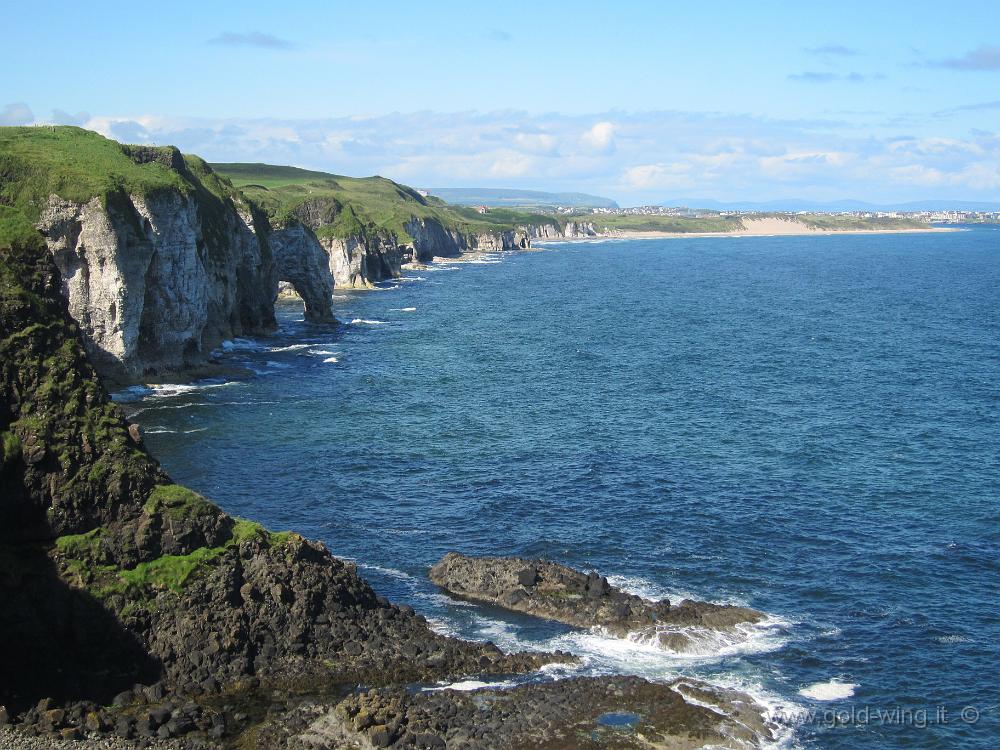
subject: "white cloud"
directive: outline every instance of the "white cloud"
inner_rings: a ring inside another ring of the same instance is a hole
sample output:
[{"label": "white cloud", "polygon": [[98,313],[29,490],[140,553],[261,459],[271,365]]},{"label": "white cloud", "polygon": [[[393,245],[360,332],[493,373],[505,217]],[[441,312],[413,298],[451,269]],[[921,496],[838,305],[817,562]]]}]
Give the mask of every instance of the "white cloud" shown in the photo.
[{"label": "white cloud", "polygon": [[558,142],[554,136],[543,133],[517,133],[514,139],[518,147],[522,150],[531,153],[550,155],[556,153]]},{"label": "white cloud", "polygon": [[934,197],[1000,200],[1000,135],[991,131],[940,130],[939,119],[930,120],[916,136],[895,131],[881,133],[840,121],[779,121],[743,115],[663,111],[600,113],[576,116],[501,111],[444,113],[422,112],[320,119],[241,119],[179,118],[148,114],[139,116],[93,115],[84,126],[120,140],[174,145],[212,161],[257,161],[292,165],[350,175],[381,174],[418,187],[493,186],[580,191],[608,195],[627,205],[696,195],[722,199],[802,197],[822,200],[849,197],[882,202]]},{"label": "white cloud", "polygon": [[676,164],[647,164],[639,165],[626,169],[623,174],[623,180],[626,185],[637,190],[642,190],[685,187],[692,186],[692,182],[689,177],[692,169],[691,164],[674,163]]},{"label": "white cloud", "polygon": [[596,123],[581,136],[581,141],[584,146],[596,152],[603,153],[610,153],[614,151],[616,147],[614,138],[615,132],[615,125],[609,121],[601,121]]}]

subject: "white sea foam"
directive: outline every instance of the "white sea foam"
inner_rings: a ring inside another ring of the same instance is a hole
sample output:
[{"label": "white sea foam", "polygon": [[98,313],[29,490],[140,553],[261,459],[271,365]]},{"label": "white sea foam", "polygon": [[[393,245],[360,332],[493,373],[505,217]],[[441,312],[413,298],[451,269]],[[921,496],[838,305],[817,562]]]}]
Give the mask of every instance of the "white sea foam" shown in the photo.
[{"label": "white sea foam", "polygon": [[628,641],[660,648],[675,657],[685,659],[715,659],[736,655],[768,653],[779,650],[787,643],[787,631],[791,624],[780,618],[769,616],[757,623],[741,623],[729,629],[719,630],[695,626],[661,626],[654,630],[629,633]]},{"label": "white sea foam", "polygon": [[836,679],[826,682],[813,684],[799,690],[798,693],[803,696],[809,698],[819,701],[831,701],[842,700],[853,696],[855,689],[859,685],[852,683],[842,682]]},{"label": "white sea foam", "polygon": [[232,340],[224,340],[220,346],[222,350],[227,352],[236,351],[261,351],[268,348],[258,342],[243,338],[237,338]]},{"label": "white sea foam", "polygon": [[278,347],[272,347],[267,349],[268,352],[274,352],[295,351],[307,348],[311,345],[306,343],[304,344],[294,344],[286,346]]},{"label": "white sea foam", "polygon": [[187,430],[176,430],[165,428],[152,427],[154,428],[144,428],[143,433],[148,435],[159,434],[191,434],[201,432],[207,430],[207,428],[198,428]]},{"label": "white sea foam", "polygon": [[425,281],[427,278],[420,276],[406,276],[399,278],[399,281],[404,282],[412,282]]},{"label": "white sea foam", "polygon": [[406,312],[414,312],[418,309],[415,307],[406,307],[404,308],[392,308],[391,311]]},{"label": "white sea foam", "polygon": [[368,319],[356,318],[350,321],[351,324],[358,325],[364,324],[365,325],[382,325],[386,324],[386,321],[379,321],[381,320]]},{"label": "white sea foam", "polygon": [[392,577],[409,583],[422,581],[414,576],[401,570],[397,569],[373,564],[361,563],[354,561],[359,569],[374,571],[386,576]]},{"label": "white sea foam", "polygon": [[486,682],[469,679],[456,682],[448,683],[441,683],[437,686],[424,688],[424,691],[429,692],[445,690],[466,691],[473,691],[487,688],[498,689],[514,687],[516,683],[510,680],[491,682]]},{"label": "white sea foam", "polygon": [[955,634],[943,636],[935,638],[939,643],[946,644],[964,643],[972,640],[966,636]]},{"label": "white sea foam", "polygon": [[310,349],[308,353],[315,356],[335,356],[341,354],[341,352],[323,349]]},{"label": "white sea foam", "polygon": [[336,363],[339,361],[337,357],[333,356],[331,356],[324,359],[323,358],[323,363]]},{"label": "white sea foam", "polygon": [[194,392],[237,385],[240,381],[226,381],[224,382],[207,382],[184,384],[152,384],[131,386],[112,394],[112,399],[117,402],[128,403],[151,398],[166,398],[178,396]]}]

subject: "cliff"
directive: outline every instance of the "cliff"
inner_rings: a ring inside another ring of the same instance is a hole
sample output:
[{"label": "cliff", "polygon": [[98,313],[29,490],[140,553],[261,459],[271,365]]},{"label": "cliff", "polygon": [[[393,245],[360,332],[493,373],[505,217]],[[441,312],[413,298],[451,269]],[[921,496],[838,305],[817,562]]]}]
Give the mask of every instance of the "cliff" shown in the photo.
[{"label": "cliff", "polygon": [[[69,314],[61,276],[46,243],[20,211],[0,206],[0,602],[0,744],[21,746],[26,734],[75,739],[113,734],[149,746],[178,737],[171,748],[461,747],[478,750],[497,747],[649,746],[644,737],[675,748],[757,746],[774,732],[750,697],[684,680],[669,684],[622,677],[576,678],[472,694],[422,691],[425,682],[526,673],[554,661],[574,661],[568,654],[503,654],[494,644],[467,642],[437,634],[409,606],[398,606],[377,595],[352,566],[293,533],[273,533],[255,523],[231,517],[200,495],[172,483],[144,448],[138,431],[109,399],[87,358],[81,329]],[[607,711],[634,711],[637,733],[619,733],[601,721]]]},{"label": "cliff", "polygon": [[470,208],[450,205],[382,177],[356,178],[265,164],[216,164],[217,169],[266,210],[275,226],[284,227],[300,224],[308,228],[328,252],[332,274],[341,288],[369,288],[378,282],[400,276],[402,264],[409,260],[427,261],[435,257],[456,257],[466,252],[515,250],[530,247],[531,238],[562,234],[553,216],[500,209],[482,215]]},{"label": "cliff", "polygon": [[270,229],[266,215],[197,157],[183,155],[173,147],[126,146],[77,128],[0,128],[0,189],[5,203],[15,207],[41,231],[60,271],[71,314],[84,332],[88,352],[102,373],[123,380],[201,365],[223,339],[267,332],[275,326],[273,307],[279,279],[292,282],[306,301],[306,315],[315,320],[331,320],[332,279],[324,278],[326,254],[319,247],[289,248],[290,242],[278,242],[281,252],[274,254],[268,240]]}]

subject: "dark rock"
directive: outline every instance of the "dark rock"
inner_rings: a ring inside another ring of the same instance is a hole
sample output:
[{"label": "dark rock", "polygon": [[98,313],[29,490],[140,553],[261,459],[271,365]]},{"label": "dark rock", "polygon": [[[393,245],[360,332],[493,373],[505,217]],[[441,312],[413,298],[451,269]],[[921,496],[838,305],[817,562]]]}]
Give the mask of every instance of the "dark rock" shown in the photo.
[{"label": "dark rock", "polygon": [[59,734],[62,740],[73,741],[78,740],[82,738],[81,734],[78,728],[74,727],[66,727],[61,730]]},{"label": "dark rock", "polygon": [[524,587],[531,587],[535,585],[538,579],[538,569],[532,565],[523,569],[517,573],[517,580],[519,584]]},{"label": "dark rock", "polygon": [[690,645],[692,637],[675,626],[686,626],[723,631],[733,630],[737,625],[758,622],[763,619],[762,613],[742,607],[688,601],[672,606],[668,600],[650,601],[611,586],[606,577],[594,572],[587,574],[555,563],[500,557],[477,558],[450,552],[430,570],[430,580],[454,595],[499,606],[578,627],[602,627],[620,638],[634,632],[647,633],[668,649],[683,650]]},{"label": "dark rock", "polygon": [[136,733],[136,721],[130,717],[120,717],[115,725],[114,732],[117,735],[127,739],[131,739],[135,737]]}]

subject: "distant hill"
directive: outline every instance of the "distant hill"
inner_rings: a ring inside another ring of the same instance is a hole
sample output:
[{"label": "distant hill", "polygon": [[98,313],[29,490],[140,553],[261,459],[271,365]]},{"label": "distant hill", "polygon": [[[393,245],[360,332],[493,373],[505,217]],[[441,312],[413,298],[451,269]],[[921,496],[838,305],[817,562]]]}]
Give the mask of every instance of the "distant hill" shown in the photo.
[{"label": "distant hill", "polygon": [[504,188],[431,188],[426,191],[452,204],[465,205],[484,205],[493,207],[506,206],[519,206],[543,208],[560,206],[586,208],[617,208],[619,204],[608,198],[581,193],[560,193]]},{"label": "distant hill", "polygon": [[743,201],[725,202],[701,198],[677,198],[660,203],[664,206],[682,206],[722,211],[730,210],[747,211],[800,211],[823,212],[860,211],[929,211],[952,210],[981,211],[1000,211],[1000,202],[985,202],[954,200],[928,200],[888,204],[876,204],[850,199],[826,202],[820,202],[796,199],[785,199],[762,202]]}]

